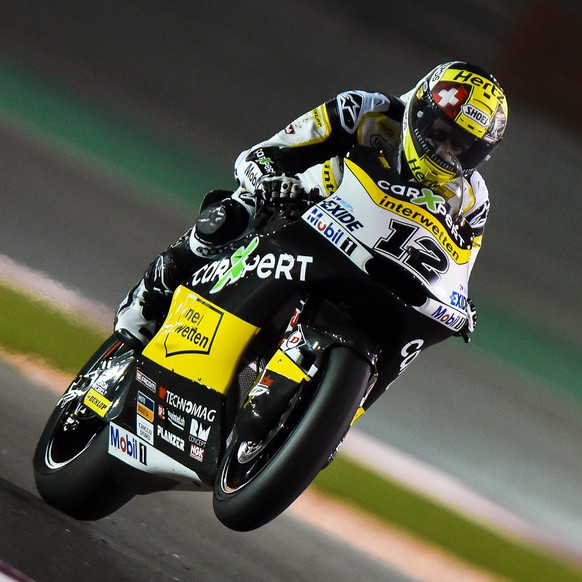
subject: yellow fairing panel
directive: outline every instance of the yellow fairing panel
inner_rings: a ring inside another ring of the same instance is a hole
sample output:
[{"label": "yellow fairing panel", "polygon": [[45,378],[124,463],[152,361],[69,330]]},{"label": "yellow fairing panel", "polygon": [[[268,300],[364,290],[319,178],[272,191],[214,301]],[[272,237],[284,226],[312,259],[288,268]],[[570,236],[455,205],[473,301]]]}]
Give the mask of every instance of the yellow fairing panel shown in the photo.
[{"label": "yellow fairing panel", "polygon": [[365,414],[365,410],[360,406],[357,410],[350,424],[350,426],[353,426],[358,419]]},{"label": "yellow fairing panel", "polygon": [[174,294],[168,316],[163,326],[143,351],[143,355],[164,368],[225,394],[231,382],[241,354],[249,342],[259,329],[203,298],[190,289],[180,286]]},{"label": "yellow fairing panel", "polygon": [[278,349],[267,365],[267,370],[275,372],[293,381],[298,383],[304,380],[310,381],[310,377],[306,374],[303,371],[293,360],[282,351]]}]

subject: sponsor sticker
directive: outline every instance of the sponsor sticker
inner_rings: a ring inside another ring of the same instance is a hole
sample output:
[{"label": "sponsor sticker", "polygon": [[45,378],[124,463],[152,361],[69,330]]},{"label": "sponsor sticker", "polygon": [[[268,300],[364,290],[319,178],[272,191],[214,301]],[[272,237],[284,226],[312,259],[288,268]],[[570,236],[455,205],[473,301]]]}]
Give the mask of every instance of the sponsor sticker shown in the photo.
[{"label": "sponsor sticker", "polygon": [[305,341],[300,324],[297,329],[287,338],[282,342],[280,349],[284,352],[286,352],[295,348],[305,345]]},{"label": "sponsor sticker", "polygon": [[150,422],[153,422],[154,418],[154,401],[143,393],[138,390],[137,399],[137,413],[144,418]]},{"label": "sponsor sticker", "polygon": [[330,216],[350,232],[353,232],[363,227],[363,223],[356,219],[352,212],[353,208],[348,202],[339,197],[334,197],[336,198],[324,200],[320,205],[326,212]]},{"label": "sponsor sticker", "polygon": [[110,407],[112,403],[101,394],[92,388],[87,392],[87,393],[84,399],[84,404],[98,415],[102,418]]},{"label": "sponsor sticker", "polygon": [[186,295],[174,320],[162,328],[162,332],[165,333],[164,345],[166,356],[170,356],[187,353],[192,354],[209,354],[222,320],[223,314],[220,310],[193,295]]},{"label": "sponsor sticker", "polygon": [[212,426],[205,426],[196,419],[191,419],[190,432],[189,440],[203,446],[205,445],[208,439],[211,427]]},{"label": "sponsor sticker", "polygon": [[468,302],[467,297],[462,290],[460,291],[452,291],[450,298],[450,304],[454,307],[458,307],[459,309],[466,310]]},{"label": "sponsor sticker", "polygon": [[190,443],[190,456],[196,460],[202,462],[204,459],[204,447],[199,446],[194,443]]},{"label": "sponsor sticker", "polygon": [[434,311],[430,315],[430,317],[438,321],[444,325],[458,331],[462,328],[466,320],[466,316],[460,314],[459,312],[450,310],[444,305],[438,305]]},{"label": "sponsor sticker", "polygon": [[136,380],[155,394],[157,388],[156,383],[144,374],[138,369],[136,372]]},{"label": "sponsor sticker", "polygon": [[254,254],[259,238],[255,237],[246,247],[240,247],[231,257],[209,263],[205,265],[194,274],[192,279],[194,286],[203,283],[216,282],[209,293],[215,293],[230,285],[235,283],[248,274],[253,274],[262,279],[269,278],[306,281],[307,266],[313,262],[313,256],[267,253],[263,255]]},{"label": "sponsor sticker", "polygon": [[156,431],[156,435],[163,440],[181,451],[185,451],[185,443],[184,439],[178,436],[166,429],[160,425],[157,425]]},{"label": "sponsor sticker", "polygon": [[170,423],[176,428],[182,430],[185,428],[186,421],[185,417],[173,411],[168,410],[167,414],[167,418]]},{"label": "sponsor sticker", "polygon": [[205,447],[209,437],[211,426],[205,426],[200,422],[193,418],[191,420],[189,440],[190,442],[190,456],[196,460],[202,462],[204,458]]},{"label": "sponsor sticker", "polygon": [[338,224],[322,210],[317,206],[312,208],[308,215],[304,218],[312,227],[318,231],[345,254],[350,258],[358,245],[355,240],[349,236],[347,232],[342,226]]},{"label": "sponsor sticker", "polygon": [[481,110],[474,106],[469,104],[464,104],[466,105],[461,106],[461,110],[464,115],[479,125],[483,127],[488,127],[491,122],[491,117]]},{"label": "sponsor sticker", "polygon": [[151,422],[147,422],[145,419],[138,415],[136,418],[136,426],[137,436],[153,446],[154,443],[154,426]]},{"label": "sponsor sticker", "polygon": [[[421,306],[414,306],[414,309],[427,316],[448,328],[458,332],[461,329],[467,320],[467,314],[465,309],[461,309],[443,303],[434,299],[429,299]],[[458,300],[462,302],[460,295]]]},{"label": "sponsor sticker", "polygon": [[174,292],[168,315],[159,331],[143,350],[143,356],[164,368],[223,394],[227,392],[236,369],[238,354],[258,331],[257,327],[218,307],[189,288],[181,285]]},{"label": "sponsor sticker", "polygon": [[149,473],[170,475],[179,479],[184,479],[202,486],[202,481],[196,472],[166,454],[155,448],[145,441],[112,422],[109,433],[109,454],[142,471]]},{"label": "sponsor sticker", "polygon": [[147,456],[148,450],[146,444],[142,442],[133,434],[111,423],[110,427],[109,452],[128,463],[136,466],[147,465]]},{"label": "sponsor sticker", "polygon": [[424,339],[415,339],[405,344],[401,350],[401,355],[403,359],[400,365],[400,374],[404,371],[421,352],[424,343]]},{"label": "sponsor sticker", "polygon": [[160,387],[158,393],[159,397],[168,405],[173,407],[184,413],[205,421],[214,422],[217,413],[216,409],[209,408],[206,406],[201,405],[183,397],[163,387]]}]

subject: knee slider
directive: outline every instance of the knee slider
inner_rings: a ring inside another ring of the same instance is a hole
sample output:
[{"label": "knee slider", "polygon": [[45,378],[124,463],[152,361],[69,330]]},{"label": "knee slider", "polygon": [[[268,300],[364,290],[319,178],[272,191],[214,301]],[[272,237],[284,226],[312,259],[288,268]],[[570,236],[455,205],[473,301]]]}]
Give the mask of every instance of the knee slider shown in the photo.
[{"label": "knee slider", "polygon": [[249,222],[249,212],[239,203],[229,198],[218,203],[208,206],[201,213],[196,221],[196,237],[207,244],[216,245],[223,245],[231,241],[235,240],[242,235],[248,226]]}]

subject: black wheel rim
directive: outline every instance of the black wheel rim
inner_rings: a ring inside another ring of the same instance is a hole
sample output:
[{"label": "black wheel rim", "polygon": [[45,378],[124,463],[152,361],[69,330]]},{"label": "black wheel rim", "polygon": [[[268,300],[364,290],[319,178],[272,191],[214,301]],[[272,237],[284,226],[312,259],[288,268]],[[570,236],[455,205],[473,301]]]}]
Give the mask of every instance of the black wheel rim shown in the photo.
[{"label": "black wheel rim", "polygon": [[88,448],[93,440],[103,429],[105,425],[101,420],[83,406],[81,402],[74,402],[65,407],[62,414],[57,427],[46,449],[45,462],[48,468],[52,470],[59,470],[71,462]]},{"label": "black wheel rim", "polygon": [[234,436],[233,442],[229,445],[222,471],[219,476],[220,488],[225,495],[232,495],[241,490],[260,474],[269,464],[275,455],[292,433],[307,407],[312,397],[311,391],[307,389],[307,382],[302,384],[290,401],[288,406],[278,423],[261,442],[255,443],[238,439]]}]

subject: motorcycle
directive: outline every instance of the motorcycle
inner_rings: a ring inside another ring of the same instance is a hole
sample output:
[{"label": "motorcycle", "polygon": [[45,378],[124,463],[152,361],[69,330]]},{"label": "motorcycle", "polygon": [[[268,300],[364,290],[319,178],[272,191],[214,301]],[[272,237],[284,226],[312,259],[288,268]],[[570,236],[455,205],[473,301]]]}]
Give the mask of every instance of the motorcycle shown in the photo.
[{"label": "motorcycle", "polygon": [[428,188],[400,183],[379,154],[357,146],[344,158],[344,178],[336,192],[313,205],[263,206],[253,231],[203,266],[175,291],[165,322],[140,354],[111,336],[84,365],[56,405],[39,440],[33,462],[37,490],[48,503],[78,519],[93,520],[108,516],[135,496],[173,489],[212,491],[215,515],[226,527],[239,531],[251,531],[278,517],[331,461],[351,426],[423,350],[460,332],[465,325],[470,251],[473,233],[461,214],[463,189],[446,198]]}]

